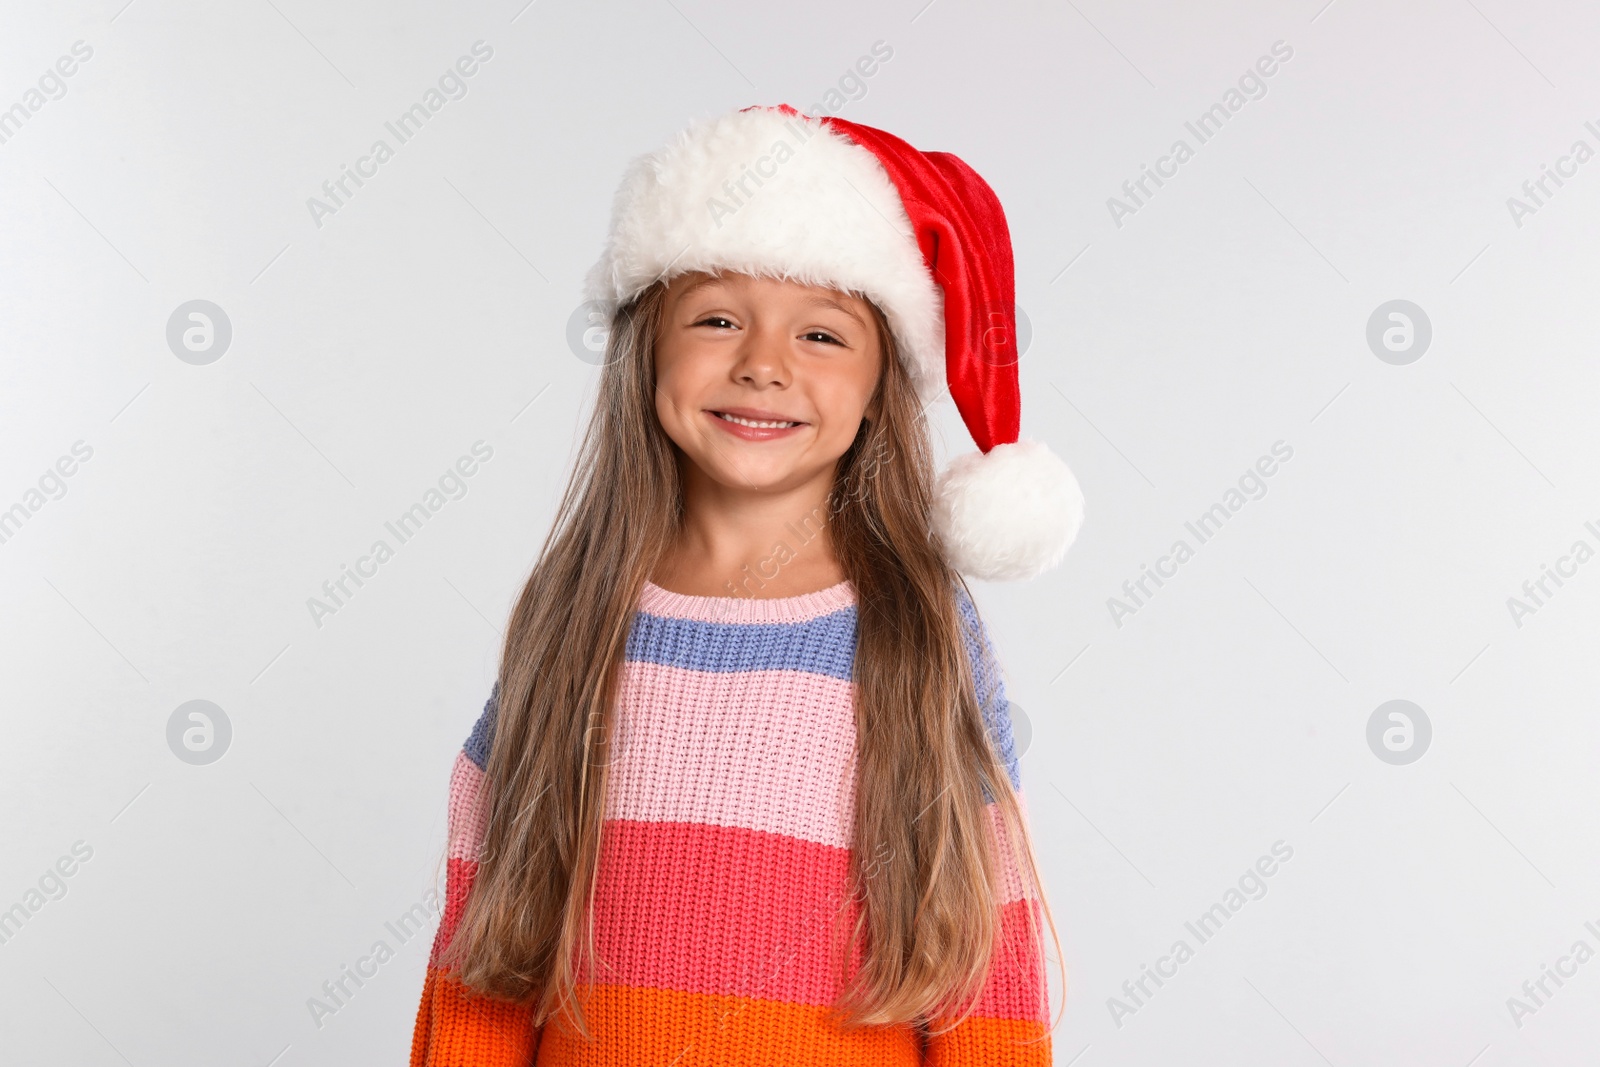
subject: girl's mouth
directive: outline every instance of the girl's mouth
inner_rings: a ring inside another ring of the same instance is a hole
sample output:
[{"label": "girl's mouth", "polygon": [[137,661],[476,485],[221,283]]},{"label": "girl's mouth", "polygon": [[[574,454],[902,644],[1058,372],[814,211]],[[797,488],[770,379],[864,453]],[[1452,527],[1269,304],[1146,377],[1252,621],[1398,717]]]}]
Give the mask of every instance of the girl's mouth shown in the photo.
[{"label": "girl's mouth", "polygon": [[759,441],[769,440],[789,435],[805,424],[797,421],[769,419],[758,419],[712,410],[705,412],[725,431],[744,440]]}]

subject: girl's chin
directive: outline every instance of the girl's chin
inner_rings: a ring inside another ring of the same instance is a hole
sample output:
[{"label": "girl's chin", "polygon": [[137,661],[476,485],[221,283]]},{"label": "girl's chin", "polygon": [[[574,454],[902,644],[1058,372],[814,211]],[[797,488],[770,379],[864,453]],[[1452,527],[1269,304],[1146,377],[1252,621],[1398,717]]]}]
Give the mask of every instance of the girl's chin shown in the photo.
[{"label": "girl's chin", "polygon": [[721,488],[731,493],[747,493],[764,494],[782,492],[811,480],[814,473],[794,467],[765,465],[744,467],[729,463],[725,457],[708,464],[697,464],[702,472]]}]

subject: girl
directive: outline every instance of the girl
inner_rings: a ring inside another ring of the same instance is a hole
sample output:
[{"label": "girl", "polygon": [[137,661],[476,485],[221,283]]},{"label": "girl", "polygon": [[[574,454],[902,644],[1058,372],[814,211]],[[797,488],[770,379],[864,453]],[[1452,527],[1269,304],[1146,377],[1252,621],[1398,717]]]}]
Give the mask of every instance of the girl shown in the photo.
[{"label": "girl", "polygon": [[[611,234],[588,288],[612,322],[599,396],[572,480],[507,629],[498,681],[451,778],[447,897],[415,1026],[412,1065],[1049,1064],[1051,1056],[1041,917],[1050,919],[1030,844],[1005,690],[989,639],[958,571],[989,579],[1030,577],[1057,563],[1077,532],[1083,501],[1070,471],[1040,442],[1020,442],[1011,250],[1004,217],[990,187],[953,155],[922,152],[880,130],[782,107],[744,109],[696,125],[630,166],[614,203]],[[948,389],[979,448],[935,480],[923,409]]]}]

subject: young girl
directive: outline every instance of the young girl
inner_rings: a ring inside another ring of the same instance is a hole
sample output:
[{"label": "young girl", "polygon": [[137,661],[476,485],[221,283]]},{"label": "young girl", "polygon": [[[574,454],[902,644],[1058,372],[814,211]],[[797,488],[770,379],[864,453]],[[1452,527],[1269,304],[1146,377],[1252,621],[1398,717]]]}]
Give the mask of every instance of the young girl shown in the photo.
[{"label": "young girl", "polygon": [[[450,789],[447,900],[416,1021],[412,1065],[1045,1065],[1052,1059],[1041,918],[1049,918],[1029,838],[1005,689],[989,638],[959,572],[990,579],[1031,577],[1058,562],[1080,525],[1082,498],[1069,470],[1040,442],[1020,442],[1011,249],[1004,217],[990,187],[954,155],[922,152],[880,130],[782,107],[745,109],[697,124],[630,166],[614,204],[610,237],[588,287],[612,322],[599,395],[573,478],[507,630],[497,685],[456,763]],[[935,480],[923,410],[948,389],[978,447]]]}]

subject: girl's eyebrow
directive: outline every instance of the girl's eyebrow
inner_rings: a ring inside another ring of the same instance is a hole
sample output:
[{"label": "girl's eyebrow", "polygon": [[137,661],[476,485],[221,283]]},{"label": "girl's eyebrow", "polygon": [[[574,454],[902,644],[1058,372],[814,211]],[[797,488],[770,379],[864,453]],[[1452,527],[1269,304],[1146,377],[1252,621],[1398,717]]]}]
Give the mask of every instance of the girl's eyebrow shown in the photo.
[{"label": "girl's eyebrow", "polygon": [[686,299],[701,289],[714,284],[719,284],[722,280],[714,276],[708,276],[697,280],[687,286],[681,293],[679,297],[680,301]]},{"label": "girl's eyebrow", "polygon": [[808,304],[814,307],[819,307],[837,310],[851,317],[859,325],[865,328],[866,324],[856,311],[831,298],[818,296],[808,300]]}]

